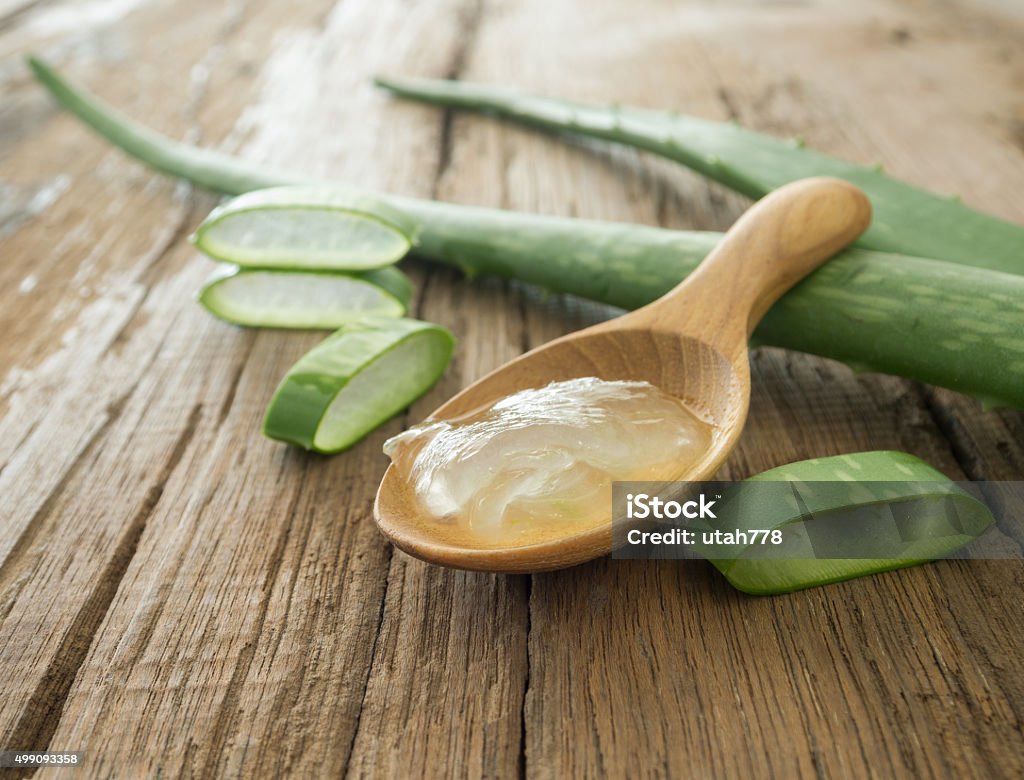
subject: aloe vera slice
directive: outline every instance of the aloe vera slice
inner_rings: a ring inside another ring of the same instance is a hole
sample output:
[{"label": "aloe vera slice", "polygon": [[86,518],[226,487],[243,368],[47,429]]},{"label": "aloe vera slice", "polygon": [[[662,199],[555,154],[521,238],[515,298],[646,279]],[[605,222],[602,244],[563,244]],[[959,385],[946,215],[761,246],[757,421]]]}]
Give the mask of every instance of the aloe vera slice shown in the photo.
[{"label": "aloe vera slice", "polygon": [[278,387],[265,416],[262,432],[268,437],[326,454],[339,452],[348,448],[413,402],[433,386],[447,368],[455,342],[450,332],[440,326],[412,319],[368,318],[342,328],[308,352],[291,368]]},{"label": "aloe vera slice", "polygon": [[213,258],[248,268],[305,269],[352,271],[378,268],[393,264],[406,255],[412,245],[416,223],[382,200],[339,188],[298,185],[268,188],[244,194],[216,208],[198,228],[193,240],[198,248]]},{"label": "aloe vera slice", "polygon": [[749,545],[730,549],[719,546],[705,553],[733,586],[744,592],[759,595],[783,593],[914,565],[950,555],[989,528],[995,522],[989,508],[925,462],[903,452],[873,451],[797,462],[758,474],[740,484],[719,507],[714,527],[726,529],[782,529],[783,546]]},{"label": "aloe vera slice", "polygon": [[958,199],[940,196],[886,176],[878,167],[865,167],[806,148],[799,139],[783,140],[745,129],[733,123],[718,122],[661,111],[614,106],[605,107],[534,96],[485,85],[453,81],[421,79],[377,79],[377,85],[401,97],[445,107],[482,111],[540,128],[607,140],[646,150],[682,164],[751,198],[758,198],[791,181],[812,176],[832,176],[848,180],[865,191],[873,202],[873,223],[855,245],[882,251],[932,258],[1010,273],[1024,274],[1024,227],[966,207]]},{"label": "aloe vera slice", "polygon": [[205,285],[198,295],[199,302],[212,314],[222,320],[241,326],[296,329],[334,329],[367,316],[384,316],[399,317],[406,313],[411,297],[412,287],[406,276],[392,266],[360,274],[246,269],[230,266]]}]

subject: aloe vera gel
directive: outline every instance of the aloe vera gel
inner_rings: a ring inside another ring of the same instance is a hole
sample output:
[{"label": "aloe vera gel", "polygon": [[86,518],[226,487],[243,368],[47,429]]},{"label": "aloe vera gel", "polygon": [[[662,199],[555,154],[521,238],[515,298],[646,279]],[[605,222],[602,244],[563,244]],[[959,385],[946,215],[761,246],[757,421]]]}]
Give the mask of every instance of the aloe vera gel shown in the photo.
[{"label": "aloe vera gel", "polygon": [[384,446],[422,516],[482,539],[529,543],[595,528],[610,522],[612,481],[674,479],[703,456],[711,443],[712,427],[675,398],[646,382],[605,380],[587,377],[552,383],[544,387],[520,391],[456,420],[426,422],[390,439]]}]

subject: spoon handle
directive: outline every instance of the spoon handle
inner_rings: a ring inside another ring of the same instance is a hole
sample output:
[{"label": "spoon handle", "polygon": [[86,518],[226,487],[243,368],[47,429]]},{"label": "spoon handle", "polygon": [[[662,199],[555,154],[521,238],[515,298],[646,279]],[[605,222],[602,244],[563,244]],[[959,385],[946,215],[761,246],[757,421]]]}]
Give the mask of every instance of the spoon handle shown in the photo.
[{"label": "spoon handle", "polygon": [[776,300],[800,280],[862,234],[871,221],[871,205],[866,195],[851,183],[833,178],[821,177],[804,179],[783,186],[763,198],[742,215],[712,252],[688,278],[656,303],[637,312],[654,324],[688,333],[699,332],[705,340],[731,346],[740,337],[745,339]]}]

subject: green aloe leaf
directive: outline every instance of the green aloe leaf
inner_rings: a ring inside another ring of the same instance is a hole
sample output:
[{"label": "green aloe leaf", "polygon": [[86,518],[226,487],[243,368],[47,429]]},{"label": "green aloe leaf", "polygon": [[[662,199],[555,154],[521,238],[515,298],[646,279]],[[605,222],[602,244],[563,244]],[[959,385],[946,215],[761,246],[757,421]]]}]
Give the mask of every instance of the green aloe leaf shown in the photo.
[{"label": "green aloe leaf", "polygon": [[441,106],[481,111],[541,128],[622,143],[669,158],[752,198],[759,198],[783,184],[806,177],[824,175],[847,179],[868,193],[874,208],[873,224],[856,244],[874,250],[932,258],[1010,273],[1024,274],[1024,227],[966,207],[958,199],[940,196],[891,178],[876,167],[861,166],[811,150],[794,140],[783,140],[725,123],[654,110],[596,106],[528,95],[504,89],[456,81],[379,79],[378,85],[402,97]]},{"label": "green aloe leaf", "polygon": [[995,522],[989,508],[928,464],[905,452],[873,451],[797,462],[758,474],[727,491],[718,507],[714,528],[748,532],[754,529],[781,530],[782,543],[697,546],[738,590],[757,595],[778,594],[910,566],[951,555],[989,528]]}]

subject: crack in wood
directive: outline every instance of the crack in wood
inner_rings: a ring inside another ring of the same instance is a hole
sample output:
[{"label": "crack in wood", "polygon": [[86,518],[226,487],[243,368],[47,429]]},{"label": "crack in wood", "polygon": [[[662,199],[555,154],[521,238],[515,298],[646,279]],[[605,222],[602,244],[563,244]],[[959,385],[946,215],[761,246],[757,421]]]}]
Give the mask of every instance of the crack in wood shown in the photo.
[{"label": "crack in wood", "polygon": [[[13,448],[10,449],[11,454],[18,452],[32,436],[38,428],[42,422],[43,417],[41,416],[34,420]],[[9,459],[0,465],[0,474],[1,476],[11,461]]]},{"label": "crack in wood", "polygon": [[[271,705],[271,711],[280,714],[279,722],[286,722],[300,703],[307,673],[310,667],[309,653],[312,648],[310,642],[304,649],[304,661],[295,665],[287,676],[287,683],[281,686]],[[304,636],[311,637],[315,635],[315,625],[319,615],[316,609],[307,611],[301,609],[297,610],[297,620],[301,620],[302,627],[298,632]],[[309,516],[301,528],[301,540],[297,546],[296,558],[301,560],[306,557],[315,519]],[[299,578],[292,578],[285,602],[281,623],[286,625],[290,622],[297,590],[300,586]],[[291,764],[295,754],[282,752],[277,756],[278,762],[275,768],[275,774],[293,774],[294,770]],[[271,648],[264,654],[266,658],[273,659],[277,657],[285,638],[285,631],[276,634]],[[239,765],[244,766],[244,754]]]},{"label": "crack in wood", "polygon": [[530,642],[532,634],[532,607],[533,575],[525,575],[523,578],[525,585],[526,617],[526,625],[525,636],[527,657],[520,708],[521,717],[518,777],[523,780],[528,776],[527,753],[528,735],[527,700],[531,692],[531,649]]},{"label": "crack in wood", "polygon": [[[47,495],[43,502],[26,525],[5,559],[0,564],[0,597],[13,577],[12,572],[16,569],[19,558],[29,549],[45,524],[44,519],[49,516],[66,489],[92,454],[98,451],[101,445],[106,439],[106,434],[121,416],[126,406],[159,354],[168,336],[169,330],[160,339],[150,354],[137,379],[128,390],[107,404],[105,418]],[[0,622],[6,617],[17,597],[16,591],[0,602]],[[39,426],[40,418],[35,427]]]},{"label": "crack in wood", "polygon": [[[443,77],[450,80],[458,80],[464,71],[471,55],[485,14],[485,0],[472,0],[468,5],[460,9],[458,16],[458,27],[457,38],[459,42],[453,53],[449,66]],[[442,113],[438,161],[431,197],[435,199],[439,198],[440,187],[444,176],[451,164],[453,141],[453,125],[455,110],[445,108]]]},{"label": "crack in wood", "polygon": [[219,426],[223,426],[232,407],[243,374],[256,342],[256,331],[245,333],[248,343],[240,360],[231,378],[229,389],[220,407],[217,418]]},{"label": "crack in wood", "polygon": [[[269,560],[269,567],[264,583],[264,595],[257,609],[252,632],[239,653],[215,721],[216,725],[207,742],[209,749],[198,777],[219,777],[223,772],[218,770],[218,766],[224,759],[229,739],[237,730],[240,714],[243,688],[250,672],[263,631],[270,605],[274,595],[274,586],[280,574],[290,539],[294,529],[294,523],[289,520],[278,538]],[[292,518],[296,507],[305,489],[308,471],[303,469],[300,484],[294,494],[286,514],[288,518]]]},{"label": "crack in wood", "polygon": [[[740,113],[730,91],[719,77],[719,85],[716,93],[720,102],[725,109],[729,118],[734,121],[740,121]],[[713,66],[713,60],[708,58],[709,64]]]},{"label": "crack in wood", "polygon": [[[167,482],[182,459],[197,430],[202,414],[202,404],[193,407],[184,429],[178,438],[159,474],[123,534],[106,566],[97,579],[95,588],[83,604],[62,639],[44,674],[28,699],[20,717],[4,740],[7,749],[47,750],[60,722],[65,702],[131,562],[150,517],[162,497]],[[107,430],[118,412],[103,427]],[[98,434],[93,441],[102,439]]]},{"label": "crack in wood", "polygon": [[363,680],[363,691],[360,706],[356,714],[342,770],[340,774],[341,777],[348,777],[352,758],[360,728],[362,715],[366,708],[366,698],[369,687],[369,682],[373,669],[385,617],[388,591],[395,558],[394,553],[394,548],[389,544],[387,548],[385,560],[383,566],[389,573],[384,582],[384,589],[381,595],[380,604],[369,657],[370,661],[367,666],[366,673]]},{"label": "crack in wood", "polygon": [[[120,417],[128,400],[135,391],[137,383],[125,393],[107,406],[105,419],[92,434],[80,452],[67,469],[25,526],[21,534],[11,548],[7,556],[0,564],[0,597],[15,578],[15,573],[21,560],[33,544],[45,525],[45,521],[52,513],[55,507],[69,485],[98,450],[111,428]],[[8,594],[0,605],[0,623],[6,618],[17,597],[18,588],[15,592]]]},{"label": "crack in wood", "polygon": [[[937,429],[948,443],[954,459],[969,481],[996,481],[996,475],[988,474],[985,465],[986,460],[973,444],[960,416],[947,400],[941,397],[943,391],[929,386],[921,386],[919,395],[920,400]],[[998,491],[986,490],[981,490],[989,504],[995,509],[996,527],[1006,539],[1015,543],[1020,551],[1024,554],[1024,536],[1019,523],[999,522],[1000,515],[1008,514],[1004,496]],[[1005,442],[998,442],[996,448],[1008,461],[1013,459],[1013,454]]]}]

